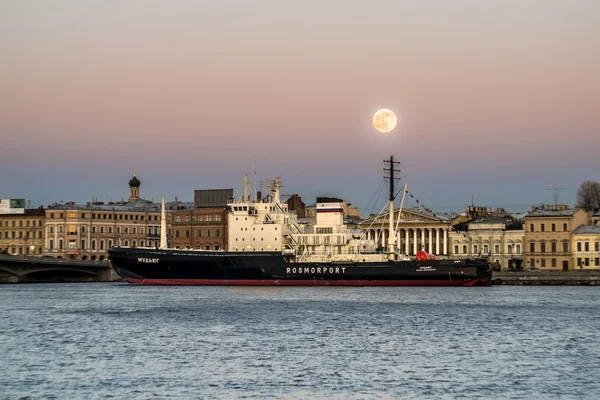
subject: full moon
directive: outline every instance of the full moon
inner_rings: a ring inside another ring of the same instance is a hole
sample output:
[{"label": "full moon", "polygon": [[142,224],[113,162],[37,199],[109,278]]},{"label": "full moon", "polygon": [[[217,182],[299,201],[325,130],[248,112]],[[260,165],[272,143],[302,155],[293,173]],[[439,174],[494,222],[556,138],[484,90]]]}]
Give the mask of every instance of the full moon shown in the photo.
[{"label": "full moon", "polygon": [[384,133],[388,133],[392,131],[396,127],[397,123],[397,118],[394,112],[388,109],[379,109],[373,116],[372,122],[375,129],[380,132]]}]

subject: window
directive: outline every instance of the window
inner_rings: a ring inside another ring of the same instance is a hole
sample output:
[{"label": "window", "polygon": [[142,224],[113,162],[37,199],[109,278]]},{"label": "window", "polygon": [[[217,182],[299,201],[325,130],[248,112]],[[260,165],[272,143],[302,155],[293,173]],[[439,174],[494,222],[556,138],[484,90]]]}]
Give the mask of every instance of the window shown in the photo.
[{"label": "window", "polygon": [[186,216],[186,222],[190,222],[190,216]]},{"label": "window", "polygon": [[454,247],[454,253],[457,254],[458,254],[459,247],[460,246],[456,245]]},{"label": "window", "polygon": [[556,224],[552,223],[554,224],[551,224],[551,228],[552,232],[555,232],[556,230]]},{"label": "window", "polygon": [[499,244],[495,244],[495,250],[494,250],[496,254],[500,253],[500,246]]},{"label": "window", "polygon": [[582,246],[581,242],[577,242],[577,250],[578,252],[582,251]]},{"label": "window", "polygon": [[180,216],[176,216],[176,222],[180,222]]},{"label": "window", "polygon": [[522,245],[518,244],[516,245],[515,246],[516,250],[514,251],[518,254],[522,253],[521,252],[521,246]]},{"label": "window", "polygon": [[[221,221],[221,216],[219,215],[215,215],[214,220],[217,221]],[[217,247],[219,246],[215,246]],[[218,248],[214,248],[216,249]]]},{"label": "window", "polygon": [[91,248],[92,250],[96,250],[96,240],[92,240],[91,243]]},{"label": "window", "polygon": [[132,247],[136,247],[136,243],[137,244],[135,240],[133,241],[132,242]]},{"label": "window", "polygon": [[467,245],[463,245],[463,246],[462,250],[463,254],[467,254],[468,252]]},{"label": "window", "polygon": [[63,248],[63,240],[61,240],[63,239],[59,240],[59,244],[58,246],[61,251]]},{"label": "window", "polygon": [[210,215],[207,215],[206,217],[206,221],[209,222],[211,222],[212,218]]},{"label": "window", "polygon": [[543,258],[541,260],[541,267],[546,267],[546,260],[547,259]]},{"label": "window", "polygon": [[535,252],[535,244],[534,242],[530,242],[530,252],[533,253]]},{"label": "window", "polygon": [[563,241],[563,252],[565,252],[565,253],[569,251],[569,243],[565,241],[564,243]]},{"label": "window", "polygon": [[125,240],[125,244],[123,245],[128,246],[129,246],[129,241],[127,240]]},{"label": "window", "polygon": [[108,241],[108,246],[109,248],[113,246],[113,241],[111,240]]},{"label": "window", "polygon": [[54,250],[54,240],[50,239],[49,244],[49,248],[50,250]]},{"label": "window", "polygon": [[566,231],[564,232],[568,231],[567,224],[568,223],[564,223],[563,226],[563,231]]},{"label": "window", "polygon": [[589,266],[590,264],[590,260],[587,256],[585,259],[585,266]]},{"label": "window", "polygon": [[120,235],[121,231],[120,227],[116,227],[116,233],[119,233]]},{"label": "window", "polygon": [[540,227],[541,228],[541,232],[545,232],[545,224],[542,223]]},{"label": "window", "polygon": [[473,246],[473,251],[476,255],[478,252],[478,245],[476,244],[474,245]]},{"label": "window", "polygon": [[210,245],[206,245],[205,248],[206,250],[210,250]]},{"label": "window", "polygon": [[135,226],[133,229],[132,227],[133,233],[134,234],[138,233],[137,232],[137,228]]},{"label": "window", "polygon": [[112,233],[112,227],[108,227],[108,233]]},{"label": "window", "polygon": [[551,245],[551,251],[552,253],[556,253],[557,249],[557,247],[556,242],[552,242]]},{"label": "window", "polygon": [[96,233],[96,227],[94,226],[92,226],[92,233]]},{"label": "window", "polygon": [[595,264],[596,266],[600,266],[600,257],[596,257],[595,260]]},{"label": "window", "polygon": [[199,229],[198,228],[195,232],[195,236],[197,237],[201,237],[201,230]]},{"label": "window", "polygon": [[589,252],[590,248],[590,243],[586,241],[584,244],[584,251]]},{"label": "window", "polygon": [[85,249],[86,248],[85,245],[85,241],[83,238],[81,241],[81,249]]},{"label": "window", "polygon": [[556,267],[557,266],[557,262],[556,258],[552,258],[551,261],[551,265],[552,267]]},{"label": "window", "polygon": [[144,234],[144,228],[142,227],[140,227],[140,234]]},{"label": "window", "polygon": [[59,226],[59,233],[63,233],[63,226],[61,226],[63,225]]},{"label": "window", "polygon": [[483,252],[484,254],[488,254],[489,252],[489,247],[486,243],[484,246],[483,244]]},{"label": "window", "polygon": [[192,235],[190,235],[190,230],[186,230],[186,236],[184,237],[188,238]]},{"label": "window", "polygon": [[513,245],[512,244],[508,244],[507,247],[508,254],[512,254],[513,249]]},{"label": "window", "polygon": [[534,232],[534,224],[530,224],[530,232]]},{"label": "window", "polygon": [[141,240],[140,243],[140,247],[144,247],[144,240]]},{"label": "window", "polygon": [[595,244],[595,250],[596,252],[600,251],[600,242],[596,241]]},{"label": "window", "polygon": [[104,250],[105,249],[104,247],[105,243],[104,240],[100,240],[100,250]]},{"label": "window", "polygon": [[211,232],[210,229],[207,229],[206,234],[207,237],[210,237],[211,236]]},{"label": "window", "polygon": [[104,227],[100,227],[100,233],[104,233]]},{"label": "window", "polygon": [[49,226],[49,233],[54,233],[54,227],[53,226]]},{"label": "window", "polygon": [[215,229],[215,237],[220,237],[220,229]]},{"label": "window", "polygon": [[175,233],[177,234],[175,235],[178,239],[180,236],[180,231],[178,230],[177,229]]},{"label": "window", "polygon": [[581,267],[582,265],[582,260],[581,258],[577,258],[577,266]]},{"label": "window", "polygon": [[541,253],[545,253],[546,251],[546,244],[545,242],[541,242],[540,247],[540,249]]},{"label": "window", "polygon": [[220,246],[216,245],[214,246],[214,250],[219,250],[220,248]]}]

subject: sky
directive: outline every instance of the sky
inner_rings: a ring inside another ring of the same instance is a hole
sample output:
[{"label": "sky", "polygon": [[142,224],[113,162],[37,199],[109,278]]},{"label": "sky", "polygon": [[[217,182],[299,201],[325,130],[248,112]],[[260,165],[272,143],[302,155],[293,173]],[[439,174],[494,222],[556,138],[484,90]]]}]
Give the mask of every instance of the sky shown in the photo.
[{"label": "sky", "polygon": [[[281,176],[284,194],[298,193],[308,205],[321,195],[342,197],[365,212],[378,212],[387,194],[376,195],[383,178],[383,160],[393,156],[402,162],[400,176],[420,203],[437,210],[462,210],[473,200],[477,205],[523,210],[532,204],[553,203],[553,188],[559,188],[559,203],[574,203],[577,188],[583,180],[600,180],[600,1],[594,0],[563,1],[559,0],[375,0],[367,2],[332,0],[285,2],[275,0],[239,1],[79,0],[0,0],[0,198],[28,198],[34,206],[60,201],[118,200],[126,197],[133,167],[142,182],[141,196],[159,201],[161,195],[191,202],[194,189],[233,188],[241,195],[243,173],[258,181]],[[370,118],[378,108],[391,108],[399,117],[398,127],[388,135],[376,132]]]}]

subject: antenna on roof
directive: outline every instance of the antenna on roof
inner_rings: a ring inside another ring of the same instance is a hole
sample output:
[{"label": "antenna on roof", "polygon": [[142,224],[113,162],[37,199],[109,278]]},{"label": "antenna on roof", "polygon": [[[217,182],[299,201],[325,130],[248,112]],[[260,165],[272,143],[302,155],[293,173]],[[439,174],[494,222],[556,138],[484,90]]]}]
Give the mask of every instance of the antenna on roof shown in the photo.
[{"label": "antenna on roof", "polygon": [[559,197],[558,192],[560,190],[565,190],[562,188],[549,188],[545,190],[552,190],[554,191],[553,200],[554,198],[554,203],[555,209],[558,202]]}]

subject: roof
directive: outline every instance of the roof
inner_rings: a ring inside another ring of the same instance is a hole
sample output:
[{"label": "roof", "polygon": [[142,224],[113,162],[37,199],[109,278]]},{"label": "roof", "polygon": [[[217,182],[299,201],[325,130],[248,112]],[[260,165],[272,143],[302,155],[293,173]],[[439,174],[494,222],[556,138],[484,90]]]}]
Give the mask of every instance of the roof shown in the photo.
[{"label": "roof", "polygon": [[[101,204],[76,204],[72,203],[60,204],[48,207],[47,210],[73,210],[106,211],[137,212],[160,212],[162,204],[142,199],[137,200],[125,203]],[[167,211],[172,210],[184,209],[193,207],[193,203],[187,202],[165,202],[165,208]]]},{"label": "roof", "polygon": [[577,234],[600,234],[600,226],[587,225],[583,225],[579,227],[572,233]]},{"label": "roof", "polygon": [[26,209],[23,214],[22,212],[21,214],[17,213],[11,213],[1,214],[0,212],[0,217],[6,218],[7,217],[17,218],[22,217],[42,217],[45,215],[45,211],[42,207],[37,209]]},{"label": "roof", "polygon": [[537,210],[530,212],[525,216],[528,217],[569,217],[573,215],[574,214],[576,210],[571,209],[561,210],[551,210],[537,209]]}]

